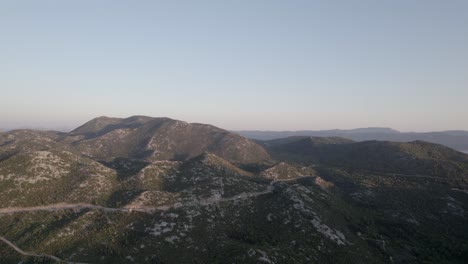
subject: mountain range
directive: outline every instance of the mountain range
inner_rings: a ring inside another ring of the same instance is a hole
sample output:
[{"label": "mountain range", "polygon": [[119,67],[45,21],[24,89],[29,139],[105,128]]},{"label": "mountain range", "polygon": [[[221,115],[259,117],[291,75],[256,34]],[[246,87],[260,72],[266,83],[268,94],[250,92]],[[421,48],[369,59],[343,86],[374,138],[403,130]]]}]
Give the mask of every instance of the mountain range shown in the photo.
[{"label": "mountain range", "polygon": [[443,145],[456,149],[460,151],[468,152],[468,131],[455,130],[451,131],[431,132],[400,132],[390,128],[371,127],[369,128],[361,128],[346,130],[337,129],[331,130],[322,130],[314,131],[310,130],[296,131],[234,131],[237,133],[248,138],[258,140],[268,140],[296,136],[330,137],[341,137],[357,141],[377,140],[382,141],[408,142],[420,140]]},{"label": "mountain range", "polygon": [[[335,136],[329,137],[294,136],[268,140],[252,140],[232,132],[209,125],[142,116],[134,116],[127,118],[98,117],[67,133],[52,131],[16,130],[0,133],[0,263],[351,263],[467,263],[468,256],[468,156],[449,147],[420,140],[408,142],[364,141]],[[374,133],[382,133],[381,129],[372,129]],[[365,129],[354,133],[370,133]]]}]

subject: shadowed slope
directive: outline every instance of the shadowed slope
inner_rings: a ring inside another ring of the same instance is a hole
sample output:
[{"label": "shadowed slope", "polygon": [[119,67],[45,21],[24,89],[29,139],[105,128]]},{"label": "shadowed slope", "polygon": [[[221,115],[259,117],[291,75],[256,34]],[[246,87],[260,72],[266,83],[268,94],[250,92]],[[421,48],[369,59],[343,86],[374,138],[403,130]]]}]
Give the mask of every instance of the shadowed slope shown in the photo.
[{"label": "shadowed slope", "polygon": [[396,142],[367,141],[363,142],[352,142],[346,139],[332,138],[308,138],[299,137],[282,140],[264,141],[263,145],[268,147],[274,158],[310,163],[315,163],[330,166],[343,167],[352,170],[364,170],[388,173],[418,174],[446,178],[451,179],[468,184],[467,176],[468,174],[468,155],[440,145],[419,141],[406,143]]}]

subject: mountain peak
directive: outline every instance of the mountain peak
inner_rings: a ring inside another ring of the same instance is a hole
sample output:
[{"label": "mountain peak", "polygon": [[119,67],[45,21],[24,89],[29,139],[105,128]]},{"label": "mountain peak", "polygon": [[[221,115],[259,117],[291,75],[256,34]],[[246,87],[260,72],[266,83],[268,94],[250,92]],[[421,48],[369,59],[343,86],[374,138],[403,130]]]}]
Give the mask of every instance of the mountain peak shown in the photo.
[{"label": "mountain peak", "polygon": [[[131,116],[124,119],[122,121],[127,123],[134,122],[148,122],[154,119],[156,119],[155,118],[147,116],[141,115],[133,115],[135,116]],[[164,118],[165,117],[161,118],[164,119]],[[168,117],[167,119],[169,119]]]},{"label": "mountain peak", "polygon": [[101,116],[92,119],[84,124],[75,129],[70,132],[72,134],[85,134],[96,133],[105,128],[105,127],[109,125],[116,124],[122,121],[122,119],[120,118],[114,118],[105,116]]},{"label": "mountain peak", "polygon": [[183,160],[197,156],[206,151],[213,153],[231,162],[240,163],[250,163],[269,159],[268,153],[258,144],[241,136],[211,125],[195,123],[189,123],[164,117],[156,118],[145,116],[132,116],[127,118],[118,118],[100,117],[93,119],[73,131],[68,135],[73,136],[82,135],[82,139],[74,143],[82,152],[94,157],[106,158],[110,157],[143,158],[154,160]]}]

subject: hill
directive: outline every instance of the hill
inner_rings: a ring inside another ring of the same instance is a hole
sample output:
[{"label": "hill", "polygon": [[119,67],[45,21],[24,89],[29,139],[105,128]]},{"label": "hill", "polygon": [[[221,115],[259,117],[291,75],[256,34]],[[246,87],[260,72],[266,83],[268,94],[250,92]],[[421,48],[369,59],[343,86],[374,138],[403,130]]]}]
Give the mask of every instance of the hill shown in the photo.
[{"label": "hill", "polygon": [[465,263],[468,258],[466,238],[468,234],[468,156],[443,146],[419,141],[407,143],[370,141],[359,142],[337,137],[297,137],[255,142],[214,126],[188,123],[171,119],[136,116],[128,118],[96,118],[69,133],[49,131],[17,130],[0,134],[0,263],[48,263],[57,261],[87,263],[398,263]]},{"label": "hill", "polygon": [[192,124],[167,118],[154,118],[142,116],[135,116],[124,119],[101,117],[94,119],[74,130],[62,140],[72,145],[77,151],[95,158],[104,159],[111,157],[137,158],[151,160],[186,160],[208,151],[235,163],[258,163],[269,159],[267,152],[256,143],[241,136],[210,125],[196,123]]},{"label": "hill", "polygon": [[273,157],[285,160],[319,164],[353,170],[369,171],[385,173],[423,175],[448,179],[459,182],[461,184],[468,186],[468,182],[466,178],[468,174],[468,155],[454,150],[444,146],[421,141],[417,141],[406,143],[398,142],[376,141],[353,142],[347,139],[335,138],[311,137],[292,137],[290,138],[266,141],[262,144],[268,148]]},{"label": "hill", "polygon": [[337,129],[333,130],[324,130],[314,131],[310,130],[302,131],[237,131],[239,134],[251,139],[262,140],[267,140],[283,138],[295,136],[330,137],[340,137],[350,139],[356,141],[367,141],[371,140],[401,142],[410,142],[419,140],[439,144],[462,151],[468,151],[468,131],[453,131],[431,132],[423,132],[419,133],[415,132],[402,132],[389,128],[357,128],[359,129],[341,130]]}]

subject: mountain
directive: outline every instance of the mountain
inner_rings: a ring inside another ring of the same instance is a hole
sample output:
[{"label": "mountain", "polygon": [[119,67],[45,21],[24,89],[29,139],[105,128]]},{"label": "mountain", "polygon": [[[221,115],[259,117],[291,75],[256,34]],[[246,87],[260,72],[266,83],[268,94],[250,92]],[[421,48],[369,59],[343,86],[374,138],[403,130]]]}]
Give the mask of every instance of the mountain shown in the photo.
[{"label": "mountain", "polygon": [[256,142],[211,125],[192,124],[167,118],[136,116],[127,118],[98,117],[68,133],[49,131],[19,130],[0,133],[0,263],[195,263],[466,263],[468,248],[468,155],[440,145],[419,141],[409,143],[372,141],[356,142],[347,138],[299,136]]},{"label": "mountain", "polygon": [[92,120],[69,133],[63,140],[71,144],[82,153],[95,158],[104,159],[112,157],[141,158],[151,160],[183,160],[194,157],[208,151],[235,163],[256,163],[270,159],[268,153],[256,143],[234,133],[209,125],[195,123],[193,124],[167,118],[154,118],[142,116],[134,116],[124,119],[101,117]]},{"label": "mountain", "polygon": [[408,142],[420,140],[443,145],[462,151],[468,151],[468,131],[453,131],[431,132],[418,133],[414,132],[401,132],[388,128],[357,128],[359,129],[343,130],[339,130],[301,131],[237,131],[237,133],[248,138],[259,140],[267,140],[297,136],[330,137],[340,137],[358,141],[378,140],[381,141]]}]

